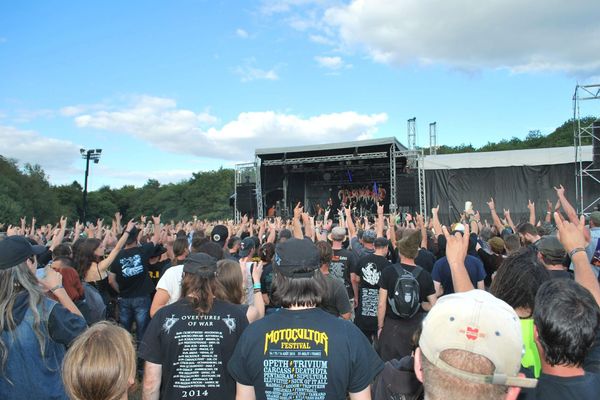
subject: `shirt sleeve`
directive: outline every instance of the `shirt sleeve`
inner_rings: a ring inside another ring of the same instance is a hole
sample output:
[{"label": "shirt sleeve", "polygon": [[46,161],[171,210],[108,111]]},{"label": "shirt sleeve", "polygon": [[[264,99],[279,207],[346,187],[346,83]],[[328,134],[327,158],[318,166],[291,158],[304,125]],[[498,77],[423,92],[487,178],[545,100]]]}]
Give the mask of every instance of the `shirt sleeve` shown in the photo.
[{"label": "shirt sleeve", "polygon": [[242,334],[227,365],[227,369],[234,380],[239,383],[248,386],[255,386],[249,373],[249,366],[247,365],[248,355],[248,343],[249,333],[247,328],[244,334]]},{"label": "shirt sleeve", "polygon": [[434,281],[439,282],[441,282],[441,277],[440,273],[441,265],[440,260],[439,260],[435,262],[432,270],[431,277]]},{"label": "shirt sleeve", "polygon": [[384,364],[364,335],[354,325],[351,330],[352,334],[349,339],[353,348],[352,355],[352,368],[351,368],[348,391],[351,393],[356,393],[361,391],[368,387],[373,381],[376,376],[383,370]]},{"label": "shirt sleeve", "polygon": [[60,304],[56,304],[50,313],[48,320],[48,328],[50,336],[55,342],[62,344],[68,347],[74,339],[87,329],[87,325],[84,319],[78,315],[72,313]]},{"label": "shirt sleeve", "polygon": [[349,299],[347,291],[344,285],[340,281],[336,281],[340,283],[336,286],[335,301],[336,307],[339,313],[340,314],[344,314],[352,312]]},{"label": "shirt sleeve", "polygon": [[391,279],[392,281],[392,275],[394,271],[394,267],[393,265],[389,265],[382,271],[378,285],[381,289],[384,289],[388,291],[388,293],[390,292],[389,283]]},{"label": "shirt sleeve", "polygon": [[427,296],[435,294],[435,289],[432,277],[426,270],[422,270],[420,274],[418,279],[419,283],[421,300],[422,302],[427,301]]},{"label": "shirt sleeve", "polygon": [[163,321],[163,313],[159,311],[151,320],[139,345],[139,357],[146,361],[162,365],[164,361],[161,349],[160,332],[161,334],[161,324]]}]

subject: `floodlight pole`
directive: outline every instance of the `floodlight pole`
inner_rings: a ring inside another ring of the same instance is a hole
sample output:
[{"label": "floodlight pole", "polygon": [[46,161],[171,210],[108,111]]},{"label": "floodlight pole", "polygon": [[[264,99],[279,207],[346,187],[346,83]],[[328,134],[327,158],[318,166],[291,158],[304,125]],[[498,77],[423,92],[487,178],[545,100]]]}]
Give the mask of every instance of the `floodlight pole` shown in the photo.
[{"label": "floodlight pole", "polygon": [[102,149],[91,149],[86,151],[85,149],[80,149],[81,157],[86,160],[86,164],[84,184],[83,199],[83,208],[82,219],[84,224],[86,223],[87,209],[88,180],[89,172],[89,168],[90,160],[92,160],[96,163],[98,163],[101,155]]}]

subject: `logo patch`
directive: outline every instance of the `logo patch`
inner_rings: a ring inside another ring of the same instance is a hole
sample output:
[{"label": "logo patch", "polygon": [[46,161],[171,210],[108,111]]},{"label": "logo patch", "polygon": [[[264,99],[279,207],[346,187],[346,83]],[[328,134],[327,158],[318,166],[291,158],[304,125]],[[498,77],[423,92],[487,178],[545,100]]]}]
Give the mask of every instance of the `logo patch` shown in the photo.
[{"label": "logo patch", "polygon": [[467,339],[472,340],[477,340],[479,337],[479,329],[470,327],[467,326],[466,333],[466,335]]}]

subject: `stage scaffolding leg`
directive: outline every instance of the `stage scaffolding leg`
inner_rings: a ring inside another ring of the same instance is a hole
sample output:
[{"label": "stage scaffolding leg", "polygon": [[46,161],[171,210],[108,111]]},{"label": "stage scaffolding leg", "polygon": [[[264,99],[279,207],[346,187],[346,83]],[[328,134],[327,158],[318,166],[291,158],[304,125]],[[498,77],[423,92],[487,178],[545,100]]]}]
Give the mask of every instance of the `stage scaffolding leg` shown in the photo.
[{"label": "stage scaffolding leg", "polygon": [[389,213],[395,213],[397,209],[396,178],[396,149],[394,144],[390,148],[390,196]]},{"label": "stage scaffolding leg", "polygon": [[427,203],[426,190],[425,179],[424,158],[423,151],[422,151],[418,158],[418,175],[419,197],[419,207],[420,213],[424,218],[428,215],[427,212]]},{"label": "stage scaffolding leg", "polygon": [[256,157],[254,165],[255,169],[256,183],[256,193],[257,211],[256,220],[262,220],[264,215],[264,207],[262,194],[261,179],[261,161],[259,157]]}]

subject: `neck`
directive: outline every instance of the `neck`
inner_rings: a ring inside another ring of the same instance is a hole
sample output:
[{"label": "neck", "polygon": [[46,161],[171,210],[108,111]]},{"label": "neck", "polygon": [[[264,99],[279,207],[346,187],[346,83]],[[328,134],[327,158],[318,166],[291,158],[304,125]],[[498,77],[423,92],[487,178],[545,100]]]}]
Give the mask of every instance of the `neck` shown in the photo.
[{"label": "neck", "polygon": [[293,305],[286,309],[294,311],[297,310],[302,310],[315,308],[315,306],[303,306]]},{"label": "neck", "polygon": [[414,261],[414,259],[405,257],[405,256],[400,255],[400,261],[402,264],[411,265],[413,266],[416,265]]},{"label": "neck", "polygon": [[564,270],[564,266],[560,265],[545,265],[545,268],[548,270]]},{"label": "neck", "polygon": [[130,249],[136,247],[137,247],[137,243],[135,242],[128,245],[125,245],[125,249]]},{"label": "neck", "polygon": [[542,372],[546,374],[561,377],[572,377],[581,376],[585,375],[585,370],[581,367],[575,367],[560,365],[550,366],[542,357],[541,361],[542,367]]},{"label": "neck", "polygon": [[321,271],[323,275],[328,275],[329,273],[329,265],[327,264],[322,264],[320,268]]},{"label": "neck", "polygon": [[332,243],[332,248],[333,250],[337,250],[342,249],[342,242],[334,241]]}]

